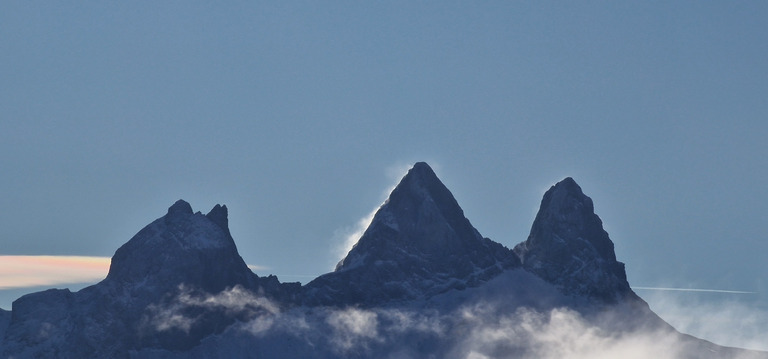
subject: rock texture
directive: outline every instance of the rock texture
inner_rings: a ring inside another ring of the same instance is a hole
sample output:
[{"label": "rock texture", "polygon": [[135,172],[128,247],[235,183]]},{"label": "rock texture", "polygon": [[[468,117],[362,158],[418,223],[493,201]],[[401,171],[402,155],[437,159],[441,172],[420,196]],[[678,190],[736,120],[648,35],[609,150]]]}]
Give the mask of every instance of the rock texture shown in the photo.
[{"label": "rock texture", "polygon": [[470,286],[476,286],[509,268],[519,267],[519,260],[509,249],[480,235],[467,218],[453,196],[426,163],[420,162],[415,164],[392,192],[387,200],[376,213],[371,223],[357,243],[337,266],[335,271],[318,278],[308,284],[308,302],[327,304],[377,304],[385,302],[426,297],[452,289],[460,289]]},{"label": "rock texture", "polygon": [[602,220],[595,214],[592,200],[583,193],[581,189],[572,178],[567,178],[553,186],[544,194],[538,214],[535,219],[528,239],[514,248],[525,268],[559,287],[567,294],[590,297],[609,303],[616,303],[628,297],[634,299],[638,298],[630,288],[623,263],[617,261],[613,243],[602,226]]}]

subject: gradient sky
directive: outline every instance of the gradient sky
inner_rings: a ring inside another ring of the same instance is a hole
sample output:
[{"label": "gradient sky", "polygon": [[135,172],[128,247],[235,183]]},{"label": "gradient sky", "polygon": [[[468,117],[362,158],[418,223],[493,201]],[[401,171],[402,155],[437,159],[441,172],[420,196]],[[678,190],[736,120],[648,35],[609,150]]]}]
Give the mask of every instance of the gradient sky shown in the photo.
[{"label": "gradient sky", "polygon": [[205,213],[218,203],[229,206],[231,231],[246,263],[266,267],[257,274],[277,274],[282,281],[306,281],[333,268],[345,239],[415,161],[428,161],[451,191],[481,234],[510,247],[525,240],[545,189],[569,175],[591,196],[634,286],[742,290],[763,303],[768,302],[766,216],[768,204],[768,3],[761,1],[715,2],[397,2],[265,2],[235,1],[220,4],[186,1],[110,3],[3,1],[0,12],[0,255],[108,256],[181,197]]}]

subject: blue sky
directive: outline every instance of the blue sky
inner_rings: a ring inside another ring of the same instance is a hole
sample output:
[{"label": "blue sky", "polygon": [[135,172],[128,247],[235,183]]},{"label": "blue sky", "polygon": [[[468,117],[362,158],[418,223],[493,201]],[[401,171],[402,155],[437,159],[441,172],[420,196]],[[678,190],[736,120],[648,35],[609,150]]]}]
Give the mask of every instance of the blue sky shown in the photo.
[{"label": "blue sky", "polygon": [[768,65],[768,4],[757,1],[711,3],[693,2],[335,2],[202,2],[60,3],[13,1],[0,3],[0,195],[0,255],[108,256],[181,197],[205,213],[218,202],[229,206],[231,231],[244,259],[285,281],[306,281],[333,268],[345,237],[354,231],[356,223],[383,202],[387,191],[414,161],[428,161],[451,190],[479,232],[509,247],[525,240],[543,192],[565,176],[572,176],[593,200],[633,285],[649,287],[682,287],[747,291],[754,302],[768,303],[768,243],[764,228],[768,204]]}]

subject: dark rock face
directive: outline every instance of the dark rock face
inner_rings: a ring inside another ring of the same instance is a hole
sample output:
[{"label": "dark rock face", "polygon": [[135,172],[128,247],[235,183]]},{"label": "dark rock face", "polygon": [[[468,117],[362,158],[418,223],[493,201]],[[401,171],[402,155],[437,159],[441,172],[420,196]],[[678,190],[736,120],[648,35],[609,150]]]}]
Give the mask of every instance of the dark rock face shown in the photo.
[{"label": "dark rock face", "polygon": [[453,196],[426,163],[417,163],[401,181],[375,215],[371,224],[351,251],[337,266],[335,271],[318,278],[307,285],[308,301],[327,304],[371,304],[429,296],[451,289],[477,285],[493,277],[505,269],[520,266],[519,260],[509,249],[480,235],[466,217]]},{"label": "dark rock face", "polygon": [[523,263],[524,268],[561,288],[568,294],[585,296],[613,304],[626,297],[636,297],[629,287],[623,263],[616,261],[613,243],[602,226],[602,220],[595,214],[592,200],[583,193],[581,189],[572,178],[567,178],[552,187],[545,193],[538,213],[535,219],[528,239],[514,248]]},{"label": "dark rock face", "polygon": [[2,342],[2,338],[3,338],[6,330],[10,322],[11,316],[11,312],[6,310],[0,309],[0,342]]},{"label": "dark rock face", "polygon": [[249,288],[257,285],[257,280],[238,253],[234,242],[227,227],[227,207],[218,205],[207,215],[193,213],[189,204],[180,200],[170,207],[167,214],[144,228],[128,242],[117,250],[113,257],[106,283],[127,287],[140,287],[144,290],[165,290],[183,283],[210,292],[217,292],[229,287],[239,285]]}]

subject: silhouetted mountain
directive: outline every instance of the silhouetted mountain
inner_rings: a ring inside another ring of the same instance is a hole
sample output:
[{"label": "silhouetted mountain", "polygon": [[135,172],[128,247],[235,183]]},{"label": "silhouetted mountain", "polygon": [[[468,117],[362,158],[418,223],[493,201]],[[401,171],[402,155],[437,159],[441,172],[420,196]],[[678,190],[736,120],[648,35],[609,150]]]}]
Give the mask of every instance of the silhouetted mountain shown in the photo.
[{"label": "silhouetted mountain", "polygon": [[217,205],[209,214],[194,213],[188,203],[180,200],[170,207],[167,214],[145,227],[115,253],[106,279],[75,294],[66,289],[53,289],[24,296],[13,302],[12,317],[3,346],[4,353],[31,357],[113,357],[126,356],[128,350],[143,347],[154,347],[170,349],[187,349],[198,344],[201,338],[221,331],[235,321],[248,319],[247,313],[227,311],[192,305],[184,307],[188,315],[195,315],[198,320],[181,330],[157,330],[154,321],[163,315],[162,308],[176,306],[180,295],[192,298],[218,293],[225,289],[240,287],[255,291],[260,290],[280,299],[289,299],[291,290],[298,290],[298,285],[281,285],[276,277],[260,278],[249,269],[238,253],[227,226],[227,207]]},{"label": "silhouetted mountain", "polygon": [[462,289],[468,286],[476,286],[509,268],[519,267],[519,260],[509,249],[482,236],[471,224],[452,195],[426,163],[421,162],[415,164],[376,213],[371,223],[357,243],[337,266],[334,272],[319,277],[307,285],[309,302],[332,305],[357,304],[372,304],[425,297],[453,289]]},{"label": "silhouetted mountain", "polygon": [[544,194],[539,211],[535,219],[528,239],[513,249],[520,257],[525,268],[559,287],[567,294],[580,295],[602,300],[609,303],[615,303],[627,297],[637,298],[630,288],[623,263],[617,261],[613,243],[602,226],[602,220],[595,214],[592,200],[583,193],[581,189],[572,178],[566,178],[552,187]]},{"label": "silhouetted mountain", "polygon": [[191,206],[186,202],[179,200],[169,209],[167,214],[144,228],[128,242],[117,250],[112,259],[109,273],[104,284],[117,285],[130,290],[163,291],[174,289],[181,283],[209,292],[219,292],[225,288],[240,285],[248,288],[257,286],[257,278],[241,258],[227,228],[227,206],[216,206],[206,215],[193,213]]},{"label": "silhouetted mountain", "polygon": [[334,271],[303,285],[279,282],[275,276],[259,277],[250,271],[238,253],[228,228],[227,207],[217,205],[206,215],[195,213],[187,202],[179,201],[169,208],[167,214],[151,223],[115,252],[107,279],[73,294],[67,289],[53,289],[24,296],[15,301],[11,313],[0,311],[0,358],[175,358],[206,357],[249,358],[465,358],[469,357],[514,358],[524,357],[553,358],[611,353],[663,358],[768,358],[768,354],[723,347],[679,333],[653,313],[629,286],[623,264],[616,260],[613,244],[594,211],[592,201],[570,177],[546,191],[528,239],[511,250],[480,235],[465,216],[454,197],[425,162],[415,164],[376,213],[367,230]]}]

